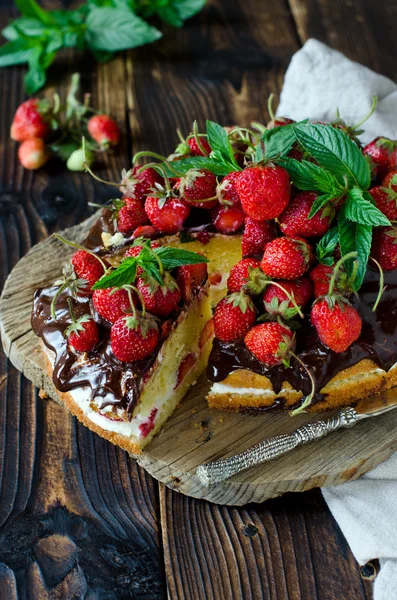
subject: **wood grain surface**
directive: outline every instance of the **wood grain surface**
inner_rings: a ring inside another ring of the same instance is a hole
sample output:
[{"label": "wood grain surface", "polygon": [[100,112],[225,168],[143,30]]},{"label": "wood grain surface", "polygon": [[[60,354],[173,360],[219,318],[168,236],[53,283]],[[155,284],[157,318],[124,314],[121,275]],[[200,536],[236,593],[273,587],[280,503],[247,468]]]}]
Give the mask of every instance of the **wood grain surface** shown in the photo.
[{"label": "wood grain surface", "polygon": [[[0,358],[0,597],[5,600],[67,598],[110,600],[129,598],[269,599],[273,600],[361,600],[371,598],[371,582],[363,579],[341,534],[318,492],[288,495],[283,498],[244,508],[220,507],[177,494],[151,480],[135,462],[75,422],[61,407],[51,402],[42,403],[32,385],[1,354]],[[194,117],[202,124],[207,115],[225,124],[265,118],[268,92],[279,92],[290,57],[308,37],[314,36],[390,77],[397,79],[395,59],[396,1],[294,0],[210,0],[206,9],[179,31],[169,29],[162,40],[152,46],[119,55],[111,64],[97,66],[90,57],[66,52],[52,65],[50,83],[65,93],[67,75],[80,70],[84,89],[92,93],[94,103],[116,116],[125,133],[120,150],[98,167],[102,177],[116,179],[135,151],[148,147],[168,153],[178,124],[187,131]],[[91,213],[86,201],[103,201],[113,194],[86,176],[67,173],[55,164],[34,174],[22,170],[16,159],[16,145],[9,141],[8,130],[15,108],[25,99],[22,84],[24,68],[0,69],[1,109],[0,132],[0,283],[29,248],[53,231],[78,223]],[[16,10],[4,8],[0,11],[0,26],[4,26]],[[12,0],[1,0],[1,5],[10,5]]]},{"label": "wood grain surface", "polygon": [[[333,485],[357,478],[390,456],[397,447],[397,410],[360,424],[352,429],[341,430],[311,445],[303,446],[284,456],[242,472],[224,482],[208,487],[202,485],[195,472],[201,464],[236,454],[270,437],[288,433],[318,416],[305,414],[292,420],[287,411],[272,411],[259,415],[228,413],[208,408],[206,397],[210,386],[204,373],[158,434],[136,461],[154,477],[176,491],[220,504],[244,505],[250,502],[260,502],[287,492],[295,492]],[[28,378],[54,400],[61,401],[48,370],[40,339],[32,332],[30,324],[33,294],[37,287],[46,287],[59,278],[65,259],[75,251],[53,238],[48,238],[31,249],[17,264],[7,279],[0,301],[0,331],[4,348],[12,363]],[[96,219],[95,215],[87,220],[62,232],[62,237],[81,244]],[[397,391],[392,389],[374,397],[374,402],[392,404],[397,402]]]}]

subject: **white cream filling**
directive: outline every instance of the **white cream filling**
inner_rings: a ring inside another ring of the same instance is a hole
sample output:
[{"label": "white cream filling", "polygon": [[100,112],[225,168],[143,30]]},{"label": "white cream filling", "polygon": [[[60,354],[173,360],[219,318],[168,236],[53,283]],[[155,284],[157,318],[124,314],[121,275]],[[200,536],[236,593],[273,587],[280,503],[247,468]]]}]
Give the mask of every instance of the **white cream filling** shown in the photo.
[{"label": "white cream filling", "polygon": [[211,394],[220,394],[231,393],[243,395],[245,394],[249,394],[267,396],[274,396],[274,391],[267,389],[255,388],[235,387],[228,385],[220,383],[214,383],[210,391]]}]

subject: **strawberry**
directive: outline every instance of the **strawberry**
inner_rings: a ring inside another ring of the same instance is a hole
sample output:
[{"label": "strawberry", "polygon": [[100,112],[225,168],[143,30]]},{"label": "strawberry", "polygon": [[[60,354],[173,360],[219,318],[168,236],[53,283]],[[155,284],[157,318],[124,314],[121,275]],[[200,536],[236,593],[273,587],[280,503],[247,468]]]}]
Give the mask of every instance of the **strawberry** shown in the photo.
[{"label": "strawberry", "polygon": [[382,182],[382,186],[388,188],[392,189],[393,191],[397,192],[397,170],[395,169],[396,170],[389,171],[385,177]]},{"label": "strawberry", "polygon": [[246,285],[249,280],[249,268],[260,268],[260,262],[253,258],[244,258],[234,265],[231,270],[227,280],[227,288],[230,293],[235,292],[239,292]]},{"label": "strawberry", "polygon": [[[195,156],[206,156],[200,148],[195,138],[194,137],[190,137],[187,142],[190,150],[190,153],[194,155]],[[211,152],[211,148],[208,141],[206,137],[199,136],[200,142],[200,144],[208,156]]]},{"label": "strawberry", "polygon": [[145,210],[153,226],[160,232],[164,234],[174,234],[181,231],[184,222],[190,214],[190,207],[182,199],[176,198],[168,198],[163,204],[162,199],[149,196],[145,202]]},{"label": "strawberry", "polygon": [[280,117],[275,117],[270,120],[267,125],[267,129],[272,129],[276,127],[285,126],[296,122],[292,119],[286,117],[278,116]]},{"label": "strawberry", "polygon": [[277,322],[267,322],[254,327],[245,335],[244,342],[249,351],[261,362],[271,367],[283,363],[288,365],[290,354],[295,349],[295,339],[291,330]]},{"label": "strawberry", "polygon": [[247,216],[245,220],[245,227],[242,239],[242,251],[243,257],[252,256],[262,256],[265,245],[277,237],[276,227],[274,221],[267,221],[259,222]]},{"label": "strawberry", "polygon": [[181,298],[181,294],[178,286],[175,280],[166,272],[163,277],[163,286],[160,286],[154,279],[143,273],[137,280],[136,286],[142,297],[147,310],[154,315],[160,317],[166,317],[176,309]]},{"label": "strawberry", "polygon": [[[270,284],[265,291],[263,296],[263,300],[266,311],[270,314],[275,315],[280,315],[288,318],[296,315],[296,310],[292,303],[283,290],[275,285]],[[312,284],[307,278],[302,278],[294,281],[278,281],[279,284],[291,295],[298,306],[302,309],[309,303],[313,293]]]},{"label": "strawberry", "polygon": [[196,356],[192,353],[188,353],[185,357],[181,362],[178,369],[177,376],[177,381],[175,385],[175,390],[182,382],[186,376],[196,363]]},{"label": "strawberry", "polygon": [[33,138],[40,138],[44,139],[48,137],[51,131],[49,123],[49,107],[47,102],[33,98],[22,103],[18,108],[15,114],[11,127],[10,135],[13,140],[20,142]]},{"label": "strawberry", "polygon": [[153,430],[155,425],[154,421],[156,416],[158,412],[158,408],[153,408],[150,413],[148,419],[139,425],[139,427],[140,437],[144,438]]},{"label": "strawberry", "polygon": [[224,234],[228,234],[235,233],[243,227],[245,218],[244,212],[240,209],[232,206],[233,207],[222,207],[214,210],[214,212],[212,216],[214,225],[217,230],[218,231]]},{"label": "strawberry", "polygon": [[127,196],[135,198],[143,203],[152,191],[156,189],[156,184],[163,186],[164,184],[164,179],[154,168],[148,167],[139,173],[140,167],[137,166],[128,171],[123,170],[120,186],[120,191]]},{"label": "strawberry", "polygon": [[200,264],[185,265],[177,268],[176,275],[176,280],[180,290],[181,296],[184,302],[188,303],[192,300],[194,293],[200,289],[206,280],[208,275],[207,263],[198,263]]},{"label": "strawberry", "polygon": [[[113,324],[117,320],[131,311],[131,306],[127,290],[122,288],[107,288],[105,289],[99,289],[94,291],[92,297],[93,304],[98,314],[103,318]],[[136,295],[132,293],[131,297],[136,304]]]},{"label": "strawberry", "polygon": [[394,227],[380,227],[374,229],[372,243],[371,256],[378,261],[383,270],[393,270],[397,268],[397,229]]},{"label": "strawberry", "polygon": [[154,239],[159,236],[159,233],[156,228],[150,225],[144,225],[136,228],[132,236],[135,240],[135,238],[143,237],[149,239]]},{"label": "strawberry", "polygon": [[329,229],[335,213],[334,209],[331,203],[326,204],[323,208],[318,211],[313,217],[309,219],[309,214],[315,201],[318,197],[318,194],[314,192],[303,191],[296,196],[279,218],[279,223],[281,231],[286,235],[292,237],[301,236],[310,238],[323,236]]},{"label": "strawberry", "polygon": [[373,172],[376,177],[383,178],[387,173],[389,171],[396,168],[397,164],[397,140],[393,140],[383,137],[378,137],[364,147],[363,151],[364,155],[368,156],[373,166]]},{"label": "strawberry", "polygon": [[322,343],[335,352],[343,352],[360,336],[362,325],[362,321],[360,316],[356,309],[350,305],[346,299],[331,297],[327,297],[316,301],[313,306],[311,312],[311,320]]},{"label": "strawberry", "polygon": [[[317,298],[327,295],[331,279],[335,267],[326,265],[320,263],[308,274],[314,285],[314,296]],[[342,269],[340,269],[337,274],[334,288],[340,295],[349,296],[352,292],[352,287],[346,272]]]},{"label": "strawberry", "polygon": [[199,345],[199,349],[202,349],[209,340],[213,338],[214,332],[214,322],[213,318],[208,321],[201,332],[198,347]]},{"label": "strawberry", "polygon": [[72,255],[71,261],[75,274],[77,278],[85,281],[85,291],[80,291],[80,295],[91,295],[92,293],[91,287],[101,278],[104,273],[104,268],[100,261],[92,254],[83,250],[79,250]]},{"label": "strawberry", "polygon": [[377,207],[388,219],[392,221],[397,220],[397,186],[393,186],[396,188],[396,191],[390,187],[385,187],[381,186],[376,186],[369,190],[369,192],[374,200]]},{"label": "strawberry", "polygon": [[157,325],[153,319],[147,318],[138,318],[131,314],[120,318],[112,325],[110,333],[111,345],[113,353],[117,359],[123,362],[133,362],[144,359],[154,352],[159,340],[159,333]]},{"label": "strawberry", "polygon": [[120,130],[116,122],[106,114],[99,115],[95,115],[88,120],[87,128],[90,135],[100,146],[105,147],[117,145],[120,139]]},{"label": "strawberry", "polygon": [[240,174],[240,171],[230,173],[223,178],[222,182],[218,184],[216,191],[217,196],[220,204],[227,206],[233,206],[241,208],[241,203],[239,195],[236,186],[236,181]]},{"label": "strawberry", "polygon": [[117,210],[117,230],[126,235],[130,235],[137,227],[145,225],[149,222],[148,217],[142,205],[139,200],[129,198],[127,202]]},{"label": "strawberry", "polygon": [[296,279],[302,276],[308,269],[313,258],[312,250],[309,244],[303,239],[293,239],[289,237],[280,237],[266,244],[261,263],[261,269],[268,277],[287,280]]},{"label": "strawberry", "polygon": [[43,139],[39,138],[29,138],[22,142],[18,150],[18,157],[20,162],[25,169],[34,170],[41,168],[49,159],[49,154],[47,150]]},{"label": "strawberry", "polygon": [[92,318],[92,317],[86,314],[76,320],[72,315],[73,322],[65,331],[64,335],[67,337],[69,345],[74,350],[78,352],[89,352],[99,343],[99,335],[97,323]]},{"label": "strawberry", "polygon": [[[143,247],[142,245],[136,244],[127,249],[127,250],[124,255],[125,258],[130,257],[137,257],[140,253]],[[159,243],[157,242],[152,242],[151,244],[151,248],[155,248],[159,247]]]},{"label": "strawberry", "polygon": [[215,175],[211,172],[204,169],[191,169],[181,178],[179,186],[181,197],[189,204],[196,207],[210,209],[215,207],[218,203],[216,194],[217,186],[217,180]]},{"label": "strawberry", "polygon": [[241,292],[242,293],[233,294],[222,299],[218,304],[215,310],[214,317],[214,332],[216,337],[220,340],[226,342],[230,342],[235,341],[243,337],[256,320],[257,312],[249,296]]},{"label": "strawberry", "polygon": [[269,164],[263,167],[252,167],[244,169],[240,174],[236,181],[236,186],[243,208],[247,215],[258,221],[263,221],[275,218],[281,215],[289,204],[291,191],[290,177],[287,171],[281,167]]}]

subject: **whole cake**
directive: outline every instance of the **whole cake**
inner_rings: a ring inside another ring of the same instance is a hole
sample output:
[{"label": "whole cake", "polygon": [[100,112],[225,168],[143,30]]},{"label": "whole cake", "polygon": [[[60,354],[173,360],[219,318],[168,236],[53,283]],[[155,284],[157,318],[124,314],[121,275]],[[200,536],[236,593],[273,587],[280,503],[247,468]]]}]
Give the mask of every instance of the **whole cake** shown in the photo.
[{"label": "whole cake", "polygon": [[397,221],[397,142],[379,137],[362,149],[356,129],[339,119],[331,124],[296,122],[286,118],[273,118],[267,127],[224,128],[208,120],[205,134],[198,133],[197,125],[168,158],[155,155],[157,162],[140,167],[135,164],[145,153],[135,156],[133,169],[123,172],[119,186],[123,196],[106,205],[88,236],[65,266],[61,277],[50,287],[36,291],[32,319],[33,330],[41,337],[53,380],[68,408],[90,428],[132,453],[139,453],[158,431],[205,368],[211,385],[207,400],[213,408],[256,412],[273,408],[320,411],[344,405],[397,384],[397,234],[392,222]]}]

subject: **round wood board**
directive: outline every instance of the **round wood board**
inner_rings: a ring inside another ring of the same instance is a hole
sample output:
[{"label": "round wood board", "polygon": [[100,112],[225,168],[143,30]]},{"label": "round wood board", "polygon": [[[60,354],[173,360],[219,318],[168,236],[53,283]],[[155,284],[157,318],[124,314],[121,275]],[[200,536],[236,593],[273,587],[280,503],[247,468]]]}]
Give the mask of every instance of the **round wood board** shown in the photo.
[{"label": "round wood board", "polygon": [[[203,375],[161,431],[137,460],[151,475],[171,488],[188,495],[221,504],[242,505],[251,502],[260,502],[287,492],[302,491],[317,487],[335,485],[358,477],[389,457],[397,447],[397,410],[361,423],[351,430],[339,431],[311,445],[301,447],[283,457],[247,470],[220,484],[209,488],[203,487],[194,473],[200,464],[240,452],[268,437],[292,431],[303,423],[319,417],[305,415],[292,419],[287,412],[271,412],[256,416],[210,410],[205,400],[208,384]],[[7,279],[0,302],[0,329],[4,348],[12,363],[40,388],[55,400],[60,401],[55,388],[45,369],[40,342],[29,327],[33,293],[37,287],[44,286],[58,278],[64,261],[74,251],[50,237],[33,248],[15,267]],[[95,216],[62,233],[66,238],[81,242],[95,220]],[[392,390],[381,395],[389,401],[397,392]]]}]

